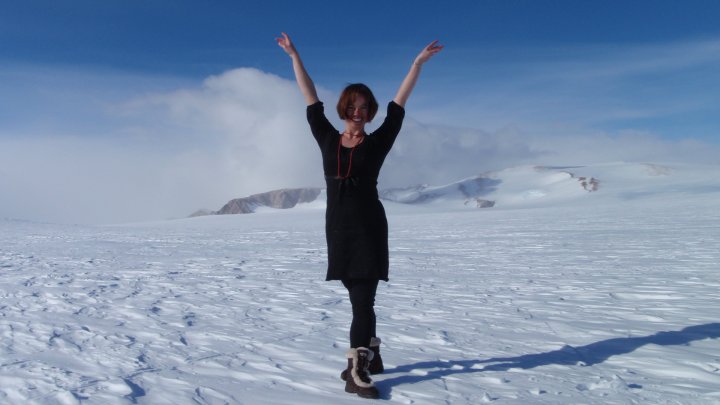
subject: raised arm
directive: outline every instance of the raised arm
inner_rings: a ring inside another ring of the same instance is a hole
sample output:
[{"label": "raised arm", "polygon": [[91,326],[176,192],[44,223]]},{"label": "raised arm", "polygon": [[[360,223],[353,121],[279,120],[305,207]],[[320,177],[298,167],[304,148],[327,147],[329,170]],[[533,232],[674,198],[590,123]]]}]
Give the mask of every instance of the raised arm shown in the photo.
[{"label": "raised arm", "polygon": [[308,105],[312,105],[319,101],[314,84],[307,72],[298,53],[287,34],[283,32],[282,37],[276,38],[278,45],[292,58],[293,68],[297,83]]},{"label": "raised arm", "polygon": [[438,45],[438,41],[436,39],[422,50],[415,59],[408,73],[404,79],[393,101],[399,105],[404,107],[418,79],[422,65],[438,52],[443,49],[444,45]]}]

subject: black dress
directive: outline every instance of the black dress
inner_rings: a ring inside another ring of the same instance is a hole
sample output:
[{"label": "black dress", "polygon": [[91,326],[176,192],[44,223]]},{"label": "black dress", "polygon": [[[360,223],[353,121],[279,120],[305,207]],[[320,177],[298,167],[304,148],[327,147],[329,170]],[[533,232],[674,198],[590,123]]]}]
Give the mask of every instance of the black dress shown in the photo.
[{"label": "black dress", "polygon": [[314,136],[321,150],[327,190],[326,231],[328,258],[327,280],[370,279],[388,281],[388,227],[384,209],[378,197],[377,180],[382,165],[400,130],[405,113],[404,108],[394,102],[388,104],[387,116],[381,126],[354,148],[347,148],[341,145],[341,135],[326,118],[322,101],[307,107],[307,118]]}]

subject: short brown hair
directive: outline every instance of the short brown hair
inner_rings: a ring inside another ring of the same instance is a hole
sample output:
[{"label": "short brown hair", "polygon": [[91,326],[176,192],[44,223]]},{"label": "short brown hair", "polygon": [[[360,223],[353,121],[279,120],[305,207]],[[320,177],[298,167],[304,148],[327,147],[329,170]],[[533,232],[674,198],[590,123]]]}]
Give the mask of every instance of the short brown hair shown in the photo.
[{"label": "short brown hair", "polygon": [[365,85],[361,83],[355,83],[347,86],[341,94],[337,106],[337,111],[341,120],[344,120],[348,118],[346,113],[348,108],[353,102],[357,95],[362,95],[366,100],[368,104],[368,121],[372,121],[376,114],[378,109],[378,103],[371,90]]}]

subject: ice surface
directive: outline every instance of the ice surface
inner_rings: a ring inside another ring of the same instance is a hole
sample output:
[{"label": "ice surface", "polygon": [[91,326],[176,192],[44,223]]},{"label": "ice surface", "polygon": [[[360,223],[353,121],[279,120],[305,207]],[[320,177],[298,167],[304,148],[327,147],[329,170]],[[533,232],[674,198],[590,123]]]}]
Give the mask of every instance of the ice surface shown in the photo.
[{"label": "ice surface", "polygon": [[[646,404],[712,404],[720,402],[720,219],[718,181],[702,169],[615,164],[588,170],[602,180],[600,191],[572,199],[551,187],[567,180],[554,174],[554,181],[523,183],[523,176],[504,176],[506,196],[520,196],[525,190],[542,189],[555,202],[540,205],[535,202],[479,210],[388,204],[391,257],[390,283],[380,283],[377,300],[378,329],[387,372],[374,378],[384,400],[401,404]],[[344,404],[368,402],[344,392],[339,373],[345,364],[351,307],[339,282],[325,282],[324,210],[315,203],[298,209],[113,226],[70,226],[0,219],[0,403],[15,404]]]}]

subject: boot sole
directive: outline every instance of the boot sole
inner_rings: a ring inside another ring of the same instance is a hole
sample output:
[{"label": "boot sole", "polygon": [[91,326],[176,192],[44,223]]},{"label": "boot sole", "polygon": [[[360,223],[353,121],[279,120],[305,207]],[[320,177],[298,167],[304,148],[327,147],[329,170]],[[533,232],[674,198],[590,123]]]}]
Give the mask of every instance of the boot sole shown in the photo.
[{"label": "boot sole", "polygon": [[358,391],[351,389],[349,389],[346,385],[345,392],[358,395],[359,397],[369,399],[377,399],[379,398],[379,394],[378,392],[372,393],[363,393],[362,391]]}]

